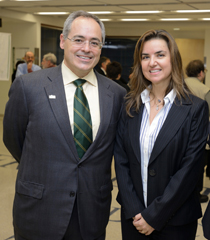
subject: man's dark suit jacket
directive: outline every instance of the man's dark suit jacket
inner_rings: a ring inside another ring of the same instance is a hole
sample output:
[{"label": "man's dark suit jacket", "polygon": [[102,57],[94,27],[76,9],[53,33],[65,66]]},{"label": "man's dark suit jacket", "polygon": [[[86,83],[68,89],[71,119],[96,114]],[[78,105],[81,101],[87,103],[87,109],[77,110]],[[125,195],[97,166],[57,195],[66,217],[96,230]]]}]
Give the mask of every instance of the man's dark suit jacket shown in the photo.
[{"label": "man's dark suit jacket", "polygon": [[203,218],[202,221],[204,236],[205,238],[210,239],[210,204],[209,202]]},{"label": "man's dark suit jacket", "polygon": [[159,231],[167,224],[175,226],[187,224],[201,217],[202,216],[198,193],[196,187],[202,165],[202,158],[207,137],[208,131],[208,106],[206,102],[194,96],[190,96],[191,100],[187,99],[182,99],[182,105],[176,98],[160,131],[155,142],[149,161],[148,168],[148,186],[147,207],[145,207],[143,195],[143,191],[141,173],[141,157],[139,140],[140,134],[140,129],[144,105],[142,103],[139,113],[132,111],[133,118],[129,117],[124,113],[119,124],[115,150],[116,175],[118,180],[119,194],[117,199],[122,206],[127,219],[134,217],[136,214],[141,213],[146,222],[154,228]]},{"label": "man's dark suit jacket", "polygon": [[99,67],[99,68],[96,69],[97,72],[104,76],[106,76],[103,70]]},{"label": "man's dark suit jacket", "polygon": [[86,240],[92,240],[104,233],[109,218],[112,186],[111,175],[111,165],[115,135],[124,96],[126,91],[112,81],[96,73],[98,83],[100,111],[100,124],[96,138],[80,161],[79,159],[73,138],[68,112],[61,70],[61,66],[47,69],[20,76],[13,83],[9,93],[9,100],[6,106],[4,121],[4,143],[12,155],[19,163],[13,212],[14,218],[14,226],[18,234],[24,238],[32,240],[60,240],[64,235],[70,220],[75,199],[77,200],[78,213],[82,236]]}]

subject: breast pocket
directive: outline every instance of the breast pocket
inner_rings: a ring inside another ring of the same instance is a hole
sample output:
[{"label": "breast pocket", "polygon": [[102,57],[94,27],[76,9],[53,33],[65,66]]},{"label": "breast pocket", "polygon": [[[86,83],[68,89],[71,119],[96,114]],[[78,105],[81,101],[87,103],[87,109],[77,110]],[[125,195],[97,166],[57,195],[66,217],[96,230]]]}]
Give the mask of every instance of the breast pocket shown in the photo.
[{"label": "breast pocket", "polygon": [[44,185],[36,183],[21,181],[19,180],[18,182],[17,180],[16,191],[19,195],[20,194],[30,197],[38,199],[42,199],[44,190]]}]

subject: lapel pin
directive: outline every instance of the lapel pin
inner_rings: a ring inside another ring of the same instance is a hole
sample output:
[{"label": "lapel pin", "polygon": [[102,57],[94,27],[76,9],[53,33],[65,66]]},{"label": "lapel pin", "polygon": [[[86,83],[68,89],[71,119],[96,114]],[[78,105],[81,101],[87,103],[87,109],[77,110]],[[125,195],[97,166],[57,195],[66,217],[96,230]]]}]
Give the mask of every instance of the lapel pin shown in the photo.
[{"label": "lapel pin", "polygon": [[49,95],[49,99],[56,99],[56,96],[54,95]]}]

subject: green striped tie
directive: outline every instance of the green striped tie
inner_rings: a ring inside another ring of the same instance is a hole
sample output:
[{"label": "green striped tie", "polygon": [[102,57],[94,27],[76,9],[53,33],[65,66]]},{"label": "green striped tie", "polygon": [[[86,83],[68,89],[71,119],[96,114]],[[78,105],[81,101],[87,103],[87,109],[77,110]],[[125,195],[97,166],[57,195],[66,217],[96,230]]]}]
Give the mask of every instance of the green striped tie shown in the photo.
[{"label": "green striped tie", "polygon": [[90,112],[88,102],[86,97],[83,91],[82,85],[87,81],[83,79],[78,79],[73,82],[74,84],[77,88],[75,92],[74,99],[74,139],[79,157],[81,159],[89,147],[92,142],[92,124]]}]

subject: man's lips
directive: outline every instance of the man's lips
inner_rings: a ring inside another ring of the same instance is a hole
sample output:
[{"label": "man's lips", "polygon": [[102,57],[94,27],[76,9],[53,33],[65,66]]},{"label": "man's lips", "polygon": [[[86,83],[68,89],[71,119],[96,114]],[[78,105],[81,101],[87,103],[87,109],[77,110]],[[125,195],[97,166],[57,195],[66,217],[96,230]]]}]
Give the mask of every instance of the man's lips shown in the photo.
[{"label": "man's lips", "polygon": [[88,56],[83,56],[77,55],[79,58],[85,60],[89,60],[93,58]]}]

